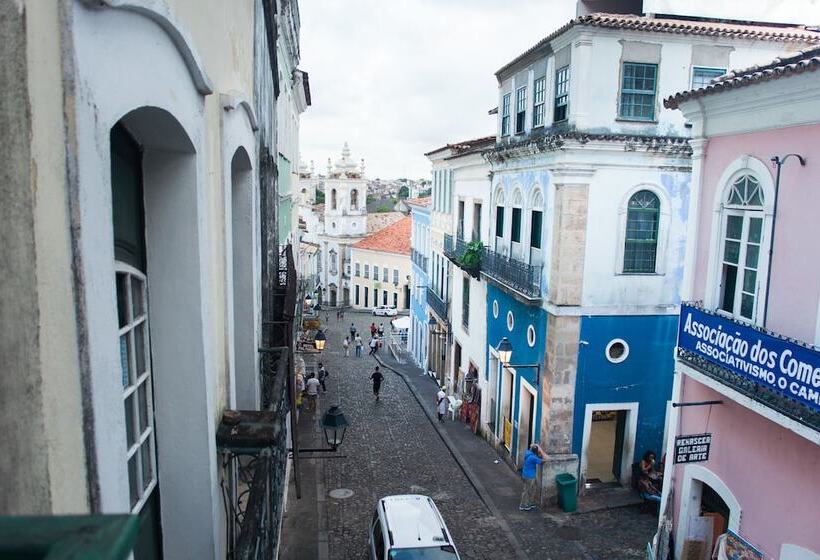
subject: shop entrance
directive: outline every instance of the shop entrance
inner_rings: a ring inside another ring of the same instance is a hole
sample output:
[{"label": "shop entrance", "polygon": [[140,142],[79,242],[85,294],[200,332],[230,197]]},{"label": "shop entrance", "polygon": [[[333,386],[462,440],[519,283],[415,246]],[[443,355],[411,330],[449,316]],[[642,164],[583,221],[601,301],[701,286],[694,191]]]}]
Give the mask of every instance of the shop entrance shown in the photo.
[{"label": "shop entrance", "polygon": [[523,460],[525,452],[533,442],[535,407],[535,391],[522,379],[521,384],[519,412],[519,419],[517,457],[518,465],[523,464]]},{"label": "shop entrance", "polygon": [[630,465],[635,451],[635,440],[637,428],[637,411],[638,403],[614,403],[606,404],[586,405],[581,462],[581,477],[586,489],[602,485],[627,484],[631,475]]},{"label": "shop entrance", "polygon": [[500,431],[499,435],[502,439],[504,445],[509,452],[512,448],[512,416],[514,375],[507,367],[503,368],[502,387],[502,392],[501,415],[499,426]]}]

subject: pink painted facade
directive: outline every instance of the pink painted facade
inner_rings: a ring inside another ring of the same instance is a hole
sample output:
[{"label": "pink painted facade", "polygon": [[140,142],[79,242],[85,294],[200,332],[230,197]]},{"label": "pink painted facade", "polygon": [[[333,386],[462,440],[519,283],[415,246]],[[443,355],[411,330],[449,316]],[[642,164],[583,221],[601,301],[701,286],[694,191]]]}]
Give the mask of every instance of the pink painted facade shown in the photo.
[{"label": "pink painted facade", "polygon": [[[820,491],[817,484],[820,471],[820,447],[791,431],[736,403],[689,377],[684,375],[681,401],[688,402],[723,399],[725,404],[712,406],[707,425],[703,407],[682,409],[679,434],[713,433],[709,462],[699,464],[711,471],[726,484],[740,505],[739,531],[770,558],[779,558],[781,545],[789,542],[820,553]],[[674,496],[681,497],[685,465],[674,466]],[[679,524],[678,514],[680,498],[675,500],[675,527]]]},{"label": "pink painted facade", "polygon": [[764,163],[770,172],[773,184],[775,171],[770,161],[771,156],[798,153],[806,157],[809,164],[802,168],[794,158],[786,162],[782,169],[770,297],[770,307],[767,329],[810,343],[815,343],[818,309],[820,301],[820,181],[820,125],[805,125],[780,129],[710,138],[706,146],[702,177],[698,220],[697,255],[695,266],[693,300],[708,301],[707,290],[713,290],[714,286],[707,286],[708,263],[713,251],[714,241],[711,234],[715,215],[716,191],[722,193],[726,186],[720,183],[722,175],[733,162],[745,156],[753,157]]}]

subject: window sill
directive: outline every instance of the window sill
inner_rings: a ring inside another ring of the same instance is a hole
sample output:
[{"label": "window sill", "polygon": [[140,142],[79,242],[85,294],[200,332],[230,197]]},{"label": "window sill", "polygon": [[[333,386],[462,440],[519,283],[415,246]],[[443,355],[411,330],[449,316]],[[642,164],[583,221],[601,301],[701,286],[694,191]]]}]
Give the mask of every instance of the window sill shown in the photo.
[{"label": "window sill", "polygon": [[660,277],[665,276],[665,272],[625,272],[617,272],[615,276],[632,276],[653,277]]},{"label": "window sill", "polygon": [[618,117],[614,120],[617,122],[635,123],[640,124],[659,124],[659,120],[650,120],[638,119],[622,117]]}]

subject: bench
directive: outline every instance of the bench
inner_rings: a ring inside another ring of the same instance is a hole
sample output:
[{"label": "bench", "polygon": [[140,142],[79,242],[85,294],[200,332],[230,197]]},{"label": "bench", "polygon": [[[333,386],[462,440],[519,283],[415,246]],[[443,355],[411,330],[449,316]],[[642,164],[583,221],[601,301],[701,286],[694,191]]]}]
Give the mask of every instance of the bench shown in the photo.
[{"label": "bench", "polygon": [[455,399],[452,395],[447,397],[449,403],[448,407],[448,411],[450,414],[453,421],[455,420],[455,416],[458,412],[462,404],[462,400]]}]

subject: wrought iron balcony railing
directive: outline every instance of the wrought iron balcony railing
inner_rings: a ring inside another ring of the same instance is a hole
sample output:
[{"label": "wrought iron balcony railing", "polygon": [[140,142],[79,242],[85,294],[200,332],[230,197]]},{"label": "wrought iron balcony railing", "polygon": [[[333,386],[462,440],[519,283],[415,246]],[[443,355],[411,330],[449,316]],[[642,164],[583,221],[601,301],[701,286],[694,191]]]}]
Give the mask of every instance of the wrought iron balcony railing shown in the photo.
[{"label": "wrought iron balcony railing", "polygon": [[474,277],[478,278],[481,267],[480,258],[484,255],[479,255],[479,261],[473,265],[469,265],[464,262],[464,256],[468,249],[468,243],[464,239],[460,233],[455,237],[448,234],[444,234],[444,255],[457,266],[470,274]]},{"label": "wrought iron balcony railing", "polygon": [[411,259],[413,263],[426,272],[428,263],[428,258],[419,251],[414,248],[411,248]]},{"label": "wrought iron balcony railing", "polygon": [[427,301],[428,305],[438,316],[438,317],[444,321],[448,321],[448,314],[449,304],[442,299],[434,290],[428,287],[427,290]]},{"label": "wrought iron balcony railing", "polygon": [[531,301],[540,300],[542,296],[540,284],[541,276],[541,267],[528,264],[514,258],[505,256],[485,248],[481,263],[481,272],[496,282],[521,294]]},{"label": "wrought iron balcony railing", "polygon": [[[701,373],[789,418],[820,432],[820,405],[803,395],[809,395],[809,391],[800,391],[809,382],[808,376],[801,382],[799,368],[792,377],[789,371],[783,371],[780,364],[785,356],[795,359],[797,363],[815,366],[820,365],[820,353],[804,344],[706,310],[692,304],[682,304],[677,351],[678,360]],[[768,357],[774,355],[778,357],[765,363],[759,362],[764,353]]]}]

